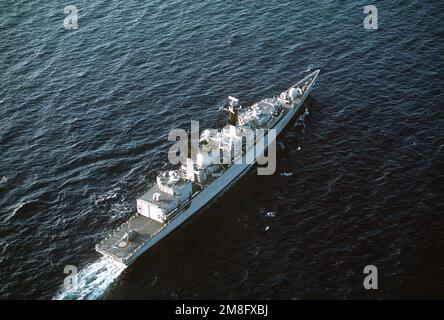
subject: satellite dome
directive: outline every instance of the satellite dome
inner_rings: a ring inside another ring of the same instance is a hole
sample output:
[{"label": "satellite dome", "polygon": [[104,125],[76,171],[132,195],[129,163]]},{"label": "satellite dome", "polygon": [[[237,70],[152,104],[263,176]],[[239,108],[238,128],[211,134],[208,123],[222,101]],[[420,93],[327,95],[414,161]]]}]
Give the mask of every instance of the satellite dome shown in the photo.
[{"label": "satellite dome", "polygon": [[294,99],[295,98],[299,96],[299,93],[297,89],[293,87],[289,90],[289,96]]}]

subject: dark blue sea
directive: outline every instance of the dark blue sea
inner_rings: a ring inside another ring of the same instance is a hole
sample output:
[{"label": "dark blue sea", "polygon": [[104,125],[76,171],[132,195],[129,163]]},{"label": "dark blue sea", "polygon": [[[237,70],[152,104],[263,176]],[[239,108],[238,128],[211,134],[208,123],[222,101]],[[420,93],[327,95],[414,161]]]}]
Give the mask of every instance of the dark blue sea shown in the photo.
[{"label": "dark blue sea", "polygon": [[[314,299],[359,299],[444,298],[444,124],[443,99],[444,67],[444,3],[440,1],[275,1],[187,0],[117,1],[7,1],[0,2],[0,299],[43,299],[199,299],[203,298]],[[94,245],[135,212],[135,201],[168,164],[168,132],[174,128],[190,129],[190,120],[200,120],[201,128],[216,128],[226,115],[218,109],[230,94],[239,97],[244,106],[282,91],[316,69],[321,70],[316,87],[305,104],[305,116],[295,118],[277,142],[277,170],[273,176],[258,176],[254,169],[210,208],[187,223],[123,271],[94,252]],[[63,286],[65,265],[77,266],[81,288],[69,291]],[[75,4],[79,11],[78,30],[64,29],[64,5]],[[379,29],[372,31],[364,29],[364,5],[377,5]],[[378,267],[378,290],[364,290],[364,266],[371,265]]]}]

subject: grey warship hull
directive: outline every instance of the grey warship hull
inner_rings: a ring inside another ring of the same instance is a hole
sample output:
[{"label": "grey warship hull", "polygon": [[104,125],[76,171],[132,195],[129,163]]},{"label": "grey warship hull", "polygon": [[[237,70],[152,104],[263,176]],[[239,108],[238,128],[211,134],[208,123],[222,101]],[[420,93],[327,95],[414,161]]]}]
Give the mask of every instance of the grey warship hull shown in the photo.
[{"label": "grey warship hull", "polygon": [[[244,176],[255,162],[249,163],[246,161],[241,164],[234,164],[230,166],[219,176],[215,177],[209,176],[206,180],[203,187],[198,192],[194,192],[190,197],[174,210],[170,213],[167,221],[161,222],[139,213],[134,214],[131,218],[116,229],[108,236],[95,246],[96,251],[126,266],[134,262],[137,258],[186,221],[195,214],[202,211],[210,205],[227,191],[241,178]],[[309,93],[310,94],[320,70],[317,70],[306,77],[288,89],[287,92],[293,88],[298,88],[303,86],[304,90],[303,94],[289,105],[284,108],[280,115],[272,120],[268,128],[275,129],[277,137],[300,109]],[[273,141],[272,139],[267,139],[261,144],[261,148],[254,150],[248,150],[241,156],[248,157],[248,152],[254,152],[254,160],[256,161],[259,156],[263,154],[268,147]],[[149,193],[149,197],[161,192],[158,188],[154,187]],[[271,98],[271,102],[281,100],[278,98]],[[129,241],[128,234],[132,235]]]}]

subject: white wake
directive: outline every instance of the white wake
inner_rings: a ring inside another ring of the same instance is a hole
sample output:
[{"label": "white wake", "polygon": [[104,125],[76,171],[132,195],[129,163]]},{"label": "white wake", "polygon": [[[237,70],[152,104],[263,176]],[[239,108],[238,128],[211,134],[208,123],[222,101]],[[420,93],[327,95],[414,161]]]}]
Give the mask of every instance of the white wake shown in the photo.
[{"label": "white wake", "polygon": [[102,257],[102,258],[80,270],[77,276],[77,284],[71,288],[65,288],[63,285],[61,289],[53,299],[60,300],[91,300],[100,298],[112,282],[121,274],[125,267],[106,257]]}]

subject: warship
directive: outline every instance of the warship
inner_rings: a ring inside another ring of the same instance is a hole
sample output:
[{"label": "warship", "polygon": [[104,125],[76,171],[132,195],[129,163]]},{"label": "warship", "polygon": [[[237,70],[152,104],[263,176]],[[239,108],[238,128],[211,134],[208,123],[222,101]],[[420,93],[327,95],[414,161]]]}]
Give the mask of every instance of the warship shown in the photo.
[{"label": "warship", "polygon": [[[118,262],[126,267],[132,263],[140,256],[198,212],[204,211],[212,202],[223,194],[245,174],[265,154],[276,138],[300,109],[313,87],[320,71],[316,70],[286,90],[274,97],[264,99],[246,108],[241,107],[237,98],[230,96],[227,110],[229,114],[229,122],[220,130],[205,129],[199,137],[199,151],[192,156],[188,151],[188,156],[182,161],[178,169],[163,172],[157,176],[155,184],[137,200],[136,205],[137,211],[125,222],[118,227],[95,247],[96,251]],[[265,132],[265,134],[255,134],[254,144],[247,145],[242,138],[247,131],[252,132]],[[229,155],[231,161],[221,161],[221,154]],[[273,131],[273,135],[267,133]]]}]

